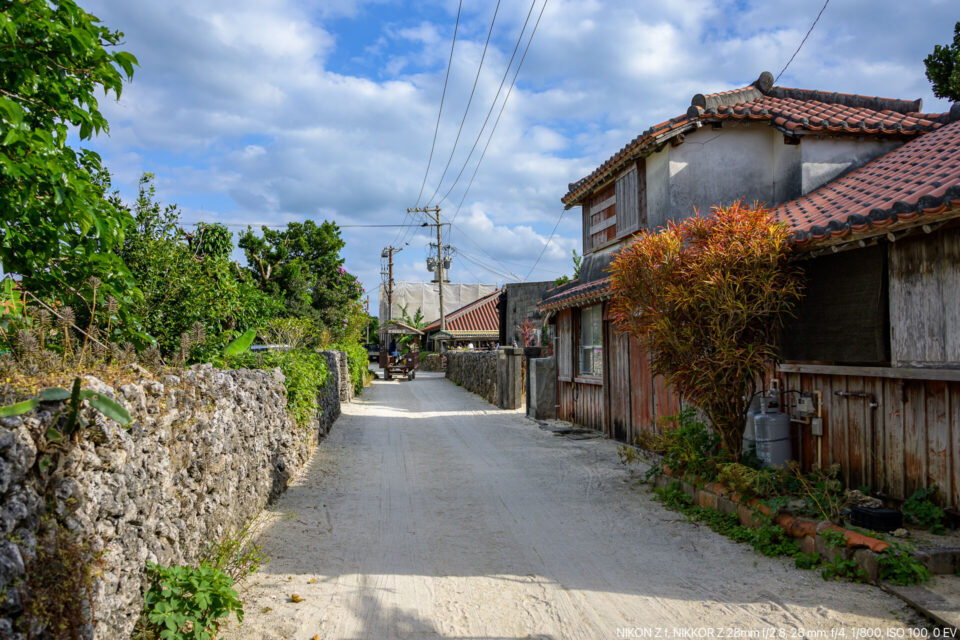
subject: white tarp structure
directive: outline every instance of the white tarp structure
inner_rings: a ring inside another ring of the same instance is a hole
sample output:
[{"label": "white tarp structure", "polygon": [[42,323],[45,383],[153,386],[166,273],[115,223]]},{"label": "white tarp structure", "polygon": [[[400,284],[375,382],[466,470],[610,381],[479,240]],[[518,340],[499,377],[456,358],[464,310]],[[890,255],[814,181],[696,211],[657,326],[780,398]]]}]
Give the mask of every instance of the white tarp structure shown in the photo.
[{"label": "white tarp structure", "polygon": [[[382,283],[380,287],[380,299],[379,318],[381,325],[391,318],[398,319],[402,316],[401,306],[406,306],[409,315],[413,318],[418,308],[422,310],[424,321],[428,324],[440,318],[439,297],[436,283],[420,282],[394,282],[392,314],[388,313],[386,285]],[[445,283],[443,287],[444,303],[444,310],[446,314],[496,291],[499,287],[493,284]]]}]

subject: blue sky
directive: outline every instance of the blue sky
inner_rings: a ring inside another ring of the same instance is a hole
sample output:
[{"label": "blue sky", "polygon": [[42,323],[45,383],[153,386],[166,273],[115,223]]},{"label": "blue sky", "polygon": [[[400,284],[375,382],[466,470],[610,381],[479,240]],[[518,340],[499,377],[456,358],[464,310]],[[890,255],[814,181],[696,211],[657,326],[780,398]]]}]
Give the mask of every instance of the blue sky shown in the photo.
[{"label": "blue sky", "polygon": [[[88,0],[82,6],[125,34],[125,45],[142,63],[119,101],[103,104],[112,130],[91,145],[102,154],[122,195],[131,199],[141,172],[155,172],[160,199],[181,205],[184,221],[218,221],[233,225],[279,224],[308,218],[333,220],[343,225],[408,222],[405,209],[415,204],[427,163],[458,4],[455,0],[408,2],[396,0],[234,0],[168,0],[162,3]],[[684,112],[692,95],[745,86],[766,69],[776,74],[797,48],[823,1],[549,0],[512,94],[452,230],[452,242],[459,252],[450,275],[454,281],[498,283],[513,279],[552,279],[571,270],[570,251],[580,244],[578,211],[563,213],[560,199],[569,183],[585,175],[648,126]],[[948,43],[960,12],[953,0],[832,0],[805,46],[778,83],[782,85],[923,100],[927,112],[949,107],[932,96],[921,63],[935,43]],[[423,200],[436,189],[464,113],[497,0],[465,0],[433,162]],[[464,163],[495,96],[531,3],[501,0],[474,98],[441,195]],[[396,265],[397,280],[425,280],[426,229],[344,228],[346,267],[361,278],[376,309],[381,249],[389,243],[404,245]],[[444,217],[454,216],[487,134],[443,207]],[[545,1],[535,0],[527,35]]]}]

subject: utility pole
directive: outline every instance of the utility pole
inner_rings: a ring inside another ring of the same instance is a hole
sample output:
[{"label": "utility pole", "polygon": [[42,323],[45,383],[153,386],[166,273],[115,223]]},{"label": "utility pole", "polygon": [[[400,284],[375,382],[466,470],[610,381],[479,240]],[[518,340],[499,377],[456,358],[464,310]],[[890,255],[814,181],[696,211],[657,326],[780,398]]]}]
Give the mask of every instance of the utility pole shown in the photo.
[{"label": "utility pole", "polygon": [[408,208],[407,213],[423,213],[428,215],[433,214],[433,223],[425,223],[421,226],[435,226],[437,239],[436,248],[437,254],[436,258],[437,264],[437,272],[440,312],[440,331],[445,332],[445,316],[443,298],[444,268],[443,258],[442,227],[445,223],[440,223],[440,213],[441,209],[438,207],[420,207],[416,208]]},{"label": "utility pole", "polygon": [[388,310],[388,316],[387,321],[392,320],[392,312],[393,290],[394,281],[393,276],[393,257],[394,253],[401,251],[402,247],[397,247],[389,246],[384,248],[380,257],[388,259],[387,288]]}]

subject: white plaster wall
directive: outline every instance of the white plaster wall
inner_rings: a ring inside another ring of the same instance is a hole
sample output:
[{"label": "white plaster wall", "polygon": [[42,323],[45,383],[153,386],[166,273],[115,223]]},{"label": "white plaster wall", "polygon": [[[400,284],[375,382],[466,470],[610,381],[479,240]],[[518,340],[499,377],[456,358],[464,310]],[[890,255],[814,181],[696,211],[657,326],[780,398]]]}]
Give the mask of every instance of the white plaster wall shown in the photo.
[{"label": "white plaster wall", "polygon": [[676,220],[692,216],[696,207],[705,215],[716,204],[728,204],[741,198],[748,202],[758,201],[768,203],[774,202],[774,168],[773,145],[779,133],[767,125],[743,123],[717,130],[707,126],[687,136],[685,142],[677,147],[669,147],[669,188],[670,198],[669,217]]},{"label": "white plaster wall", "polygon": [[645,161],[646,173],[646,206],[647,226],[652,229],[662,225],[666,221],[669,211],[670,204],[669,183],[669,169],[670,147],[666,148],[647,157]]},{"label": "white plaster wall", "polygon": [[823,138],[811,136],[806,136],[801,139],[800,149],[802,166],[802,195],[806,195],[811,191],[901,145],[901,141],[863,139],[855,137],[845,138]]}]

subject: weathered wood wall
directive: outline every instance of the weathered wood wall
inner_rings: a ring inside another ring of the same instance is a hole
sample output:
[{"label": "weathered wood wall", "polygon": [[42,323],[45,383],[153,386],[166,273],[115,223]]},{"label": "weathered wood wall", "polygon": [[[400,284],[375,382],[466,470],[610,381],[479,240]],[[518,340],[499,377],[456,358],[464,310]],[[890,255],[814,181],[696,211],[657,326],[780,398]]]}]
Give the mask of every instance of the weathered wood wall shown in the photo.
[{"label": "weathered wood wall", "polygon": [[651,374],[647,352],[635,339],[617,331],[610,320],[604,321],[604,367],[602,380],[588,380],[577,376],[578,324],[573,310],[564,310],[558,314],[556,349],[558,361],[558,418],[602,431],[610,437],[625,442],[635,442],[642,433],[658,433],[662,431],[661,418],[678,413],[682,406],[681,399],[665,382],[662,377]]},{"label": "weathered wood wall", "polygon": [[953,229],[932,235],[902,240],[889,245],[889,281],[891,354],[894,365],[960,365],[960,230]]},{"label": "weathered wood wall", "polygon": [[[868,486],[894,498],[905,499],[919,488],[938,485],[938,497],[942,504],[956,508],[960,503],[960,381],[889,378],[873,376],[802,373],[782,373],[786,388],[807,391],[819,390],[822,394],[824,431],[821,456],[824,465],[836,463],[840,465],[842,477],[848,487]],[[795,454],[799,454],[803,467],[808,469],[817,461],[817,439],[810,434],[809,427],[794,424]],[[837,391],[865,392],[873,395],[878,406],[872,410],[869,398],[836,396]]]}]

